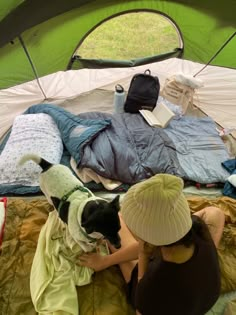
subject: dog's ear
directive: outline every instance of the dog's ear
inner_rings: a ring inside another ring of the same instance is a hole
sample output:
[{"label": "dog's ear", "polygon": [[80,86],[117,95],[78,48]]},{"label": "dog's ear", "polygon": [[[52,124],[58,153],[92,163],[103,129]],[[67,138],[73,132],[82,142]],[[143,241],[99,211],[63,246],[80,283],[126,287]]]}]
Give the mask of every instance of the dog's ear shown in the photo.
[{"label": "dog's ear", "polygon": [[57,210],[60,203],[61,200],[57,197],[52,196],[50,197],[54,207],[55,207]]},{"label": "dog's ear", "polygon": [[111,207],[117,212],[119,212],[120,208],[120,202],[119,204],[120,195],[117,195],[110,203]]},{"label": "dog's ear", "polygon": [[68,224],[68,217],[70,202],[67,201],[63,203],[60,209],[60,213],[59,216],[62,220],[64,222],[67,224]]}]

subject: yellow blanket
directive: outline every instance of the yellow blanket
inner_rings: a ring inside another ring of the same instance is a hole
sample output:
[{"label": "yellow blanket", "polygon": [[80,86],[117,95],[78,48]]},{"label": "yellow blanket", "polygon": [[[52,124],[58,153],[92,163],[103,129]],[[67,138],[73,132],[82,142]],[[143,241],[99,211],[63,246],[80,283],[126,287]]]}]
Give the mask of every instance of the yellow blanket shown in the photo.
[{"label": "yellow blanket", "polygon": [[221,267],[221,292],[224,293],[236,290],[236,200],[228,197],[221,197],[213,199],[209,199],[201,197],[188,197],[188,201],[191,209],[194,212],[208,206],[215,206],[220,207],[224,213],[226,217],[226,222],[223,234],[218,251],[218,255]]},{"label": "yellow blanket", "polygon": [[65,315],[78,315],[78,301],[77,297],[76,286],[82,286],[90,283],[93,270],[89,268],[83,267],[76,264],[78,257],[82,252],[81,248],[72,238],[68,231],[67,225],[62,222],[59,218],[56,210],[50,213],[48,218],[40,233],[37,246],[36,252],[34,257],[31,271],[30,284],[32,300],[36,310],[39,314],[56,315],[62,314]]},{"label": "yellow blanket", "polygon": [[[8,201],[7,216],[4,237],[0,258],[0,315],[37,315],[31,299],[30,288],[30,272],[36,248],[40,230],[45,222],[52,208],[45,200],[39,200],[27,202],[19,199],[14,199]],[[80,315],[135,315],[134,311],[128,303],[126,297],[124,280],[118,267],[115,266],[98,273],[93,274],[91,283],[87,285],[77,287],[77,293],[79,304]],[[222,293],[236,291],[236,200],[227,197],[223,197],[215,199],[209,199],[198,197],[189,197],[188,201],[193,212],[210,205],[219,205],[226,215],[226,223],[222,240],[218,251],[221,264],[222,276]]]}]

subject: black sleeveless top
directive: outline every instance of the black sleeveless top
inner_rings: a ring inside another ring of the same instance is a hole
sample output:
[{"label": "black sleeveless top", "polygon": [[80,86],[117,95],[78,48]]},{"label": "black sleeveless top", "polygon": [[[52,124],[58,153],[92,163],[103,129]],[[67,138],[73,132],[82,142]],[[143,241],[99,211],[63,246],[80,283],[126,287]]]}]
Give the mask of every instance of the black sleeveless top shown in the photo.
[{"label": "black sleeveless top", "polygon": [[193,255],[187,262],[180,264],[163,261],[160,257],[156,257],[150,260],[148,268],[142,279],[137,284],[137,266],[133,271],[129,287],[131,301],[135,308],[143,315],[204,315],[214,304],[218,298],[220,293],[220,271],[216,247],[211,239],[204,240],[195,234],[195,250]]}]

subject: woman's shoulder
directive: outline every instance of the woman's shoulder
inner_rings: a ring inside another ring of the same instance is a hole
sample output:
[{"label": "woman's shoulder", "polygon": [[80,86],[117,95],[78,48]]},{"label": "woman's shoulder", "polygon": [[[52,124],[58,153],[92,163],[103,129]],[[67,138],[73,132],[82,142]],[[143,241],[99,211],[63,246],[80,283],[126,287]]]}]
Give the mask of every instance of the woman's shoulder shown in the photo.
[{"label": "woman's shoulder", "polygon": [[204,241],[211,243],[213,243],[211,235],[209,229],[207,225],[203,220],[203,219],[196,215],[192,214],[192,228],[193,236],[198,239]]}]

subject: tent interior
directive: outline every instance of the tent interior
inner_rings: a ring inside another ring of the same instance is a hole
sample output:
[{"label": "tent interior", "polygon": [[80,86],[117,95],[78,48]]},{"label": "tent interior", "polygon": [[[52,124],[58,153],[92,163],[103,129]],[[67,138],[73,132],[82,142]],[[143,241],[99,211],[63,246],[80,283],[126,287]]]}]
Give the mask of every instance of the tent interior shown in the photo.
[{"label": "tent interior", "polygon": [[[34,256],[39,247],[39,236],[53,209],[41,192],[38,181],[39,167],[30,164],[20,173],[16,163],[24,153],[31,152],[44,155],[51,161],[68,165],[84,184],[96,195],[110,200],[119,193],[121,198],[132,185],[158,173],[170,173],[182,177],[185,183],[184,191],[192,213],[208,205],[217,205],[225,212],[226,221],[223,236],[218,252],[222,273],[222,288],[220,298],[207,315],[236,315],[236,239],[236,125],[236,21],[235,16],[236,4],[235,0],[215,1],[207,0],[125,1],[101,0],[97,1],[59,0],[55,3],[47,1],[14,0],[0,2],[0,171],[0,263],[2,267],[0,273],[0,315],[26,315],[45,314],[45,307],[48,314],[115,315],[136,313],[127,301],[124,283],[118,265],[92,275],[87,283],[75,280],[69,283],[63,280],[59,283],[62,300],[52,298],[51,303],[45,306],[44,296],[50,289],[50,284],[43,282],[39,273],[35,279],[30,278]],[[129,60],[103,60],[83,58],[77,55],[77,50],[90,33],[108,20],[124,14],[143,12],[161,13],[173,23],[179,33],[179,47],[164,54]],[[127,93],[133,76],[149,68],[152,75],[159,77],[161,101],[165,101],[163,93],[167,80],[180,73],[201,80],[202,86],[195,89],[186,113],[173,119],[166,128],[151,128],[142,118],[140,114],[115,113],[113,104],[115,86],[120,83]],[[74,261],[70,255],[70,271],[81,273]],[[38,270],[46,268],[41,259]],[[32,288],[32,282],[41,284]],[[157,138],[166,140],[156,143]],[[165,163],[156,163],[158,159]],[[68,306],[66,299],[71,301]]]}]

